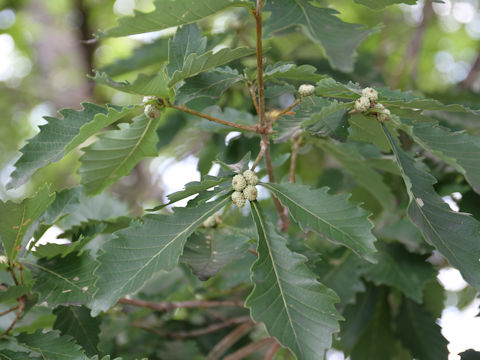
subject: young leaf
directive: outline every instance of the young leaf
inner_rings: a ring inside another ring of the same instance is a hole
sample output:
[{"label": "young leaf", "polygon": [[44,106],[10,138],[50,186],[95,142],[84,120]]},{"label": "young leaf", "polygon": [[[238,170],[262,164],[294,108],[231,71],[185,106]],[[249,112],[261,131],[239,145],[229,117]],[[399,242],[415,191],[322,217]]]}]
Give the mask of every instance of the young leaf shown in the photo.
[{"label": "young leaf", "polygon": [[156,142],[158,140],[155,129],[159,122],[159,118],[155,119],[151,119],[143,115],[134,118],[132,124],[120,124],[118,130],[113,130],[102,133],[96,142],[83,149],[84,153],[80,160],[82,164],[79,170],[84,186],[89,194],[96,194],[121,177],[129,174],[132,168],[144,157],[157,155]]},{"label": "young leaf", "polygon": [[326,75],[316,74],[316,67],[309,65],[303,65],[299,66],[292,64],[281,62],[271,65],[267,66],[264,72],[264,79],[267,80],[276,79],[298,81],[302,81],[315,82],[323,79]]},{"label": "young leaf", "polygon": [[195,233],[189,237],[185,245],[184,252],[180,260],[186,263],[192,270],[193,274],[203,281],[207,280],[216,274],[226,265],[237,258],[243,256],[249,247],[248,241],[250,237],[244,234],[241,230],[230,227],[224,227],[216,229],[204,229]]},{"label": "young leaf", "polygon": [[35,282],[32,289],[39,294],[39,302],[45,301],[51,306],[62,304],[63,305],[71,305],[88,304],[92,299],[95,292],[95,283],[97,279],[93,272],[99,264],[86,251],[80,255],[71,254],[63,258],[57,257],[49,260],[41,259],[36,262],[24,259],[21,262],[29,267],[33,273]]},{"label": "young leaf", "polygon": [[398,337],[400,338],[404,346],[410,350],[415,358],[421,360],[447,360],[449,352],[447,348],[448,342],[442,335],[440,326],[435,322],[435,318],[430,314],[420,305],[408,299],[404,299],[401,305],[397,316],[395,319]]},{"label": "young leaf", "polygon": [[60,336],[58,331],[43,332],[41,329],[32,334],[22,333],[15,337],[15,338],[19,344],[35,353],[39,353],[42,359],[55,360],[84,360],[85,356],[83,351],[80,346],[75,343],[73,338],[69,336]]},{"label": "young leaf", "polygon": [[368,165],[363,157],[355,146],[351,144],[335,144],[332,142],[320,140],[318,143],[322,149],[326,150],[331,155],[353,176],[360,186],[364,187],[380,204],[385,210],[390,210],[394,207],[395,199],[390,189],[383,181],[382,176]]},{"label": "young leaf", "polygon": [[365,270],[365,276],[377,285],[385,284],[396,287],[409,297],[418,303],[422,303],[423,295],[423,289],[429,281],[436,279],[436,272],[430,263],[426,263],[427,256],[418,255],[407,251],[402,245],[396,243],[392,244],[380,243],[378,246],[379,251],[377,255],[378,263],[374,265],[366,265]]},{"label": "young leaf", "polygon": [[135,79],[133,83],[129,83],[128,81],[120,82],[113,81],[106,73],[96,71],[93,80],[98,83],[120,91],[137,95],[151,96],[168,97],[170,93],[168,86],[168,77],[163,67],[157,74],[151,75],[141,74]]},{"label": "young leaf", "polygon": [[293,27],[299,26],[306,36],[316,44],[322,46],[330,60],[332,67],[348,72],[353,70],[354,56],[356,47],[373,31],[367,30],[361,25],[345,23],[336,16],[336,11],[332,9],[315,6],[306,0],[270,0],[265,7],[265,11],[271,11],[271,14],[266,23],[265,28],[265,36]]},{"label": "young leaf", "polygon": [[419,168],[414,159],[400,148],[397,141],[384,126],[384,130],[391,145],[398,164],[402,171],[402,175],[410,197],[410,204],[408,208],[408,215],[413,222],[421,231],[428,242],[433,245],[447,258],[451,265],[459,269],[466,281],[479,290],[480,286],[480,243],[477,238],[480,233],[480,223],[469,214],[452,212],[449,207],[435,191],[432,185],[437,181],[431,174]]},{"label": "young leaf", "polygon": [[185,79],[206,71],[228,63],[239,58],[254,54],[255,50],[244,47],[240,47],[235,49],[223,48],[217,52],[209,51],[200,55],[196,53],[192,53],[185,58],[182,68],[174,72],[170,79],[169,86],[172,87],[179,82]]},{"label": "young leaf", "polygon": [[80,307],[76,306],[58,306],[53,312],[57,317],[55,322],[52,328],[60,331],[62,335],[67,335],[72,336],[83,349],[88,356],[92,356],[99,353],[98,345],[99,341],[100,325],[101,321],[100,318],[92,318],[90,315],[90,310],[84,306]]},{"label": "young leaf", "polygon": [[97,285],[99,289],[93,302],[92,315],[95,316],[111,307],[121,296],[136,292],[155,274],[162,270],[167,271],[172,270],[177,263],[187,239],[208,217],[214,214],[230,201],[230,197],[224,197],[212,202],[206,203],[194,208],[176,208],[173,215],[145,215],[141,221],[128,228],[115,233],[116,237],[105,244],[103,248],[104,252],[99,258],[100,266],[96,272],[99,279]]},{"label": "young leaf", "polygon": [[83,109],[79,111],[68,109],[63,109],[58,112],[64,117],[62,119],[46,116],[47,124],[39,126],[40,132],[34,137],[29,140],[25,146],[21,149],[22,155],[19,160],[15,163],[16,170],[11,174],[11,180],[7,187],[10,188],[15,188],[27,182],[32,174],[38,169],[45,166],[50,163],[59,161],[64,156],[87,139],[102,129],[118,120],[134,110],[135,106],[122,107],[111,105],[105,107],[90,103],[82,103]]},{"label": "young leaf", "polygon": [[310,119],[302,122],[302,126],[309,132],[315,135],[321,136],[325,136],[327,135],[338,140],[346,140],[347,136],[348,136],[347,107],[350,106],[349,103],[344,103],[334,100],[322,108],[319,112],[312,115]]},{"label": "young leaf", "polygon": [[376,238],[371,234],[372,224],[368,218],[370,214],[355,204],[348,202],[348,195],[328,195],[328,188],[312,189],[307,186],[295,184],[260,183],[271,191],[289,211],[292,218],[300,225],[303,230],[312,229],[334,243],[339,243],[350,248],[358,255],[370,261],[375,262],[375,248],[373,244]]},{"label": "young leaf", "polygon": [[44,186],[37,194],[30,198],[24,199],[21,203],[17,203],[10,201],[5,202],[0,201],[0,238],[3,244],[5,254],[11,263],[18,254],[27,231],[35,219],[41,215],[55,199],[55,193],[50,194],[47,186]]},{"label": "young leaf", "polygon": [[254,4],[246,0],[197,0],[192,2],[191,0],[154,0],[155,9],[151,12],[147,13],[135,11],[133,16],[126,17],[119,19],[117,26],[102,33],[97,33],[96,37],[117,37],[155,31],[198,21],[208,16],[216,14],[230,7],[245,7],[250,10],[254,10]]},{"label": "young leaf", "polygon": [[318,282],[313,274],[305,264],[306,258],[302,255],[290,251],[287,246],[287,240],[279,234],[271,223],[266,222],[257,202],[251,202],[251,212],[258,234],[258,259],[252,267],[252,279],[256,285],[246,301],[246,306],[250,308],[251,316],[255,321],[260,321],[264,323],[270,335],[276,337],[281,344],[289,348],[299,360],[319,360],[324,359],[325,350],[331,346],[332,334],[339,331],[339,326],[338,322],[341,318],[334,305],[339,300],[334,292]]}]

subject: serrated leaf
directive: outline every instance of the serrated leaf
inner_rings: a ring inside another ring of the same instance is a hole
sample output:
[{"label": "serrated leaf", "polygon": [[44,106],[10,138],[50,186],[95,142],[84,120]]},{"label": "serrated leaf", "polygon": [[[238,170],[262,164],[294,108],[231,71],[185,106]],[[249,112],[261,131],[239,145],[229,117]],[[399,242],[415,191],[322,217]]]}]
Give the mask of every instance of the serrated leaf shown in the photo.
[{"label": "serrated leaf", "polygon": [[306,36],[316,44],[324,48],[332,66],[340,70],[349,72],[353,70],[355,48],[373,31],[371,30],[365,30],[362,25],[346,23],[341,20],[336,16],[337,12],[332,9],[315,6],[310,2],[306,0],[270,0],[265,7],[265,11],[272,11],[265,25],[265,36],[294,27],[299,26]]},{"label": "serrated leaf", "polygon": [[86,251],[80,255],[73,253],[63,258],[58,257],[48,260],[44,259],[40,259],[36,262],[28,260],[22,260],[22,263],[30,268],[34,276],[35,282],[32,290],[38,293],[40,302],[45,301],[51,306],[60,305],[77,305],[90,303],[96,290],[94,285],[97,279],[93,272],[98,267],[98,262],[91,257]]},{"label": "serrated leaf", "polygon": [[391,244],[381,243],[377,246],[379,251],[376,257],[379,263],[373,265],[366,265],[364,269],[366,278],[371,280],[377,285],[389,285],[397,288],[407,296],[419,303],[422,303],[423,295],[423,290],[427,283],[436,278],[436,272],[431,264],[426,262],[427,256],[420,255],[408,252],[402,245],[395,243]]},{"label": "serrated leaf", "polygon": [[287,240],[279,234],[271,223],[265,221],[257,202],[251,202],[251,211],[259,237],[257,250],[259,258],[252,268],[252,279],[256,285],[246,301],[246,306],[250,308],[251,317],[256,321],[260,321],[264,323],[270,335],[276,337],[281,344],[289,348],[299,360],[319,360],[324,359],[325,350],[331,346],[332,334],[339,331],[339,326],[338,322],[341,318],[334,305],[339,299],[334,292],[318,282],[313,274],[305,264],[307,259],[302,255],[290,251],[287,246]]},{"label": "serrated leaf", "polygon": [[15,337],[18,343],[35,353],[38,353],[43,359],[54,360],[84,360],[85,356],[80,346],[76,344],[71,336],[60,336],[57,331],[42,332],[42,330],[39,330],[32,334],[22,333]]},{"label": "serrated leaf", "polygon": [[159,118],[155,119],[148,118],[143,114],[133,119],[132,124],[120,124],[118,130],[113,130],[107,131],[101,134],[96,142],[83,149],[84,153],[80,159],[81,163],[79,170],[86,191],[90,194],[96,194],[121,177],[129,174],[132,168],[144,157],[157,155],[156,143],[158,139],[155,129],[159,122]]},{"label": "serrated leaf", "polygon": [[236,49],[223,48],[216,52],[210,51],[202,54],[192,53],[185,58],[183,66],[180,70],[175,71],[172,76],[168,85],[172,87],[179,82],[187,78],[197,75],[202,72],[204,72],[225,64],[237,59],[254,54],[256,50],[245,47],[234,48]]},{"label": "serrated leaf", "polygon": [[347,109],[349,103],[338,102],[334,100],[334,101],[325,106],[318,112],[313,114],[309,120],[303,120],[302,125],[306,130],[315,135],[324,136],[329,136],[338,140],[346,140],[348,134]]},{"label": "serrated leaf", "polygon": [[187,238],[210,216],[214,214],[230,201],[229,196],[212,202],[206,203],[194,208],[176,208],[173,215],[147,215],[143,217],[142,221],[116,233],[116,238],[109,241],[103,247],[104,252],[98,259],[101,265],[95,273],[99,278],[97,285],[99,290],[95,296],[92,309],[92,315],[95,316],[111,307],[121,296],[138,291],[152,276],[160,271],[170,271],[175,267],[182,252]]},{"label": "serrated leaf", "polygon": [[410,350],[415,359],[422,360],[447,360],[449,352],[447,348],[448,342],[442,335],[440,326],[435,321],[434,317],[430,314],[420,305],[408,299],[404,299],[395,320],[396,324],[396,331],[404,346]]},{"label": "serrated leaf", "polygon": [[200,54],[205,52],[207,41],[206,37],[202,37],[202,32],[195,23],[192,23],[178,28],[173,39],[169,39],[168,58],[167,70],[170,78],[171,78],[175,71],[182,69],[188,55],[195,53]]},{"label": "serrated leaf", "polygon": [[184,252],[180,260],[186,263],[191,269],[194,275],[203,281],[207,280],[220,271],[223,267],[239,257],[243,256],[249,247],[248,240],[251,238],[238,229],[231,227],[223,227],[219,228],[203,229],[195,233],[189,237],[185,245]]},{"label": "serrated leaf", "polygon": [[184,84],[177,90],[176,101],[179,104],[184,104],[194,99],[204,97],[214,99],[218,99],[223,93],[226,90],[232,85],[242,79],[237,70],[233,70],[229,67],[225,67],[202,73],[194,77],[186,79]]},{"label": "serrated leaf", "polygon": [[376,238],[371,234],[372,224],[368,218],[370,214],[357,205],[348,201],[348,195],[328,195],[328,188],[312,189],[307,186],[295,184],[260,183],[266,188],[272,192],[289,211],[290,216],[299,224],[304,231],[312,229],[332,242],[341,244],[350,248],[358,255],[370,261],[375,262],[375,248],[373,244]]},{"label": "serrated leaf", "polygon": [[265,69],[263,74],[265,80],[277,79],[281,79],[297,81],[302,81],[315,82],[321,80],[326,75],[316,74],[317,69],[313,66],[309,65],[302,65],[298,66],[294,64],[288,63],[279,62],[272,65],[268,65]]},{"label": "serrated leaf", "polygon": [[39,357],[35,357],[30,354],[26,352],[21,351],[1,350],[0,353],[0,359],[3,360],[40,360],[40,358]]},{"label": "serrated leaf", "polygon": [[410,204],[408,208],[408,214],[413,223],[419,228],[428,242],[434,246],[446,257],[450,264],[460,270],[464,279],[478,290],[480,289],[480,243],[478,239],[480,232],[480,223],[469,214],[452,212],[449,207],[435,191],[433,185],[437,181],[431,174],[420,168],[412,157],[401,149],[396,140],[384,126],[385,132],[389,140],[398,164],[401,169],[403,178],[410,198]]},{"label": "serrated leaf", "polygon": [[1,290],[0,293],[0,303],[7,302],[14,300],[26,294],[30,291],[31,287],[30,285],[12,285],[7,288],[7,290]]},{"label": "serrated leaf", "polygon": [[167,97],[170,95],[168,84],[168,77],[164,68],[162,68],[157,74],[149,75],[143,74],[139,74],[137,78],[131,83],[127,81],[119,82],[113,80],[105,73],[98,71],[95,72],[95,76],[91,78],[97,83],[117,90],[136,95]]},{"label": "serrated leaf", "polygon": [[350,82],[346,85],[342,83],[338,82],[331,78],[327,77],[327,78],[320,80],[317,84],[315,89],[317,95],[321,96],[338,98],[345,99],[355,99],[359,97],[361,92],[361,87],[357,84],[355,84]]},{"label": "serrated leaf", "polygon": [[58,306],[53,312],[57,317],[55,322],[53,328],[60,331],[62,335],[67,335],[72,336],[83,349],[88,356],[93,356],[99,352],[98,346],[99,340],[100,325],[101,321],[99,317],[93,319],[90,315],[90,310],[82,305],[82,307],[72,306],[67,307],[63,306]]},{"label": "serrated leaf", "polygon": [[36,218],[40,216],[48,207],[54,201],[55,197],[54,193],[50,194],[47,186],[44,186],[39,192],[32,197],[24,199],[21,203],[17,203],[10,201],[5,202],[0,201],[0,238],[3,244],[5,254],[10,262],[14,260],[22,246],[22,242],[28,230]]},{"label": "serrated leaf", "polygon": [[375,10],[380,10],[386,7],[391,5],[403,3],[404,4],[413,5],[417,3],[417,0],[355,0],[355,2],[363,5]]},{"label": "serrated leaf", "polygon": [[48,224],[53,224],[63,217],[75,211],[79,205],[82,192],[82,187],[73,187],[75,188],[65,189],[56,193],[55,199],[42,215],[40,218],[41,222]]},{"label": "serrated leaf", "polygon": [[106,31],[96,34],[97,37],[117,37],[155,31],[198,21],[208,16],[216,14],[226,9],[233,7],[245,7],[253,11],[254,5],[252,2],[245,0],[198,0],[193,2],[189,0],[154,0],[155,9],[152,12],[146,13],[135,10],[133,16],[124,17],[119,19],[117,26]]},{"label": "serrated leaf", "polygon": [[90,103],[82,103],[83,109],[78,111],[70,109],[63,109],[58,112],[64,117],[62,119],[46,116],[47,124],[39,126],[40,132],[34,137],[29,140],[25,146],[20,149],[22,155],[19,160],[15,163],[16,170],[11,174],[11,180],[8,185],[8,188],[15,188],[27,182],[32,174],[38,169],[45,166],[50,163],[59,161],[64,156],[91,136],[102,129],[118,120],[134,110],[135,106],[122,107],[111,105],[105,107]]},{"label": "serrated leaf", "polygon": [[346,143],[346,144],[334,143],[327,141],[319,141],[317,144],[335,158],[342,166],[346,170],[352,175],[359,185],[365,188],[380,204],[384,209],[389,210],[393,208],[395,203],[395,199],[390,189],[383,181],[382,176],[368,165],[366,161],[361,155],[358,150],[354,145]]},{"label": "serrated leaf", "polygon": [[480,358],[480,352],[476,351],[472,349],[469,349],[459,354],[457,354],[461,356],[461,360],[479,360]]},{"label": "serrated leaf", "polygon": [[381,151],[386,152],[390,152],[390,145],[383,132],[382,127],[379,121],[371,117],[360,114],[353,114],[348,121],[350,125],[349,130],[349,139],[362,142],[371,143],[378,147]]}]

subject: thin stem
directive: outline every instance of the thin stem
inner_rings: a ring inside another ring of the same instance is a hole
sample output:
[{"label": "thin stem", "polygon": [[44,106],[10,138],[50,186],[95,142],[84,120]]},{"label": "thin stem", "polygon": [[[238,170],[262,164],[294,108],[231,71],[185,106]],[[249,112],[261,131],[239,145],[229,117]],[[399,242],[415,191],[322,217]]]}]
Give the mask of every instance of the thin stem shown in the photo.
[{"label": "thin stem", "polygon": [[252,329],[256,325],[252,322],[248,322],[243,324],[236,328],[222,339],[219,343],[217,343],[214,347],[209,353],[206,358],[206,360],[215,360],[219,359],[222,354],[236,342]]},{"label": "thin stem", "polygon": [[141,300],[122,298],[120,298],[118,302],[124,304],[140,307],[148,308],[157,311],[161,311],[166,312],[174,310],[180,308],[200,308],[223,307],[244,307],[244,301],[234,301],[230,300],[218,301],[202,301],[196,300],[192,301],[172,302],[162,302],[158,303]]},{"label": "thin stem", "polygon": [[258,123],[259,127],[265,126],[265,103],[264,94],[263,71],[263,64],[262,41],[262,14],[263,0],[257,0],[255,15],[256,27],[256,44],[257,66],[257,73],[258,95],[259,100],[258,107]]},{"label": "thin stem", "polygon": [[13,328],[19,319],[23,310],[26,300],[26,299],[24,296],[19,299],[18,309],[15,318],[7,329],[0,335],[0,339],[2,338],[10,332]]},{"label": "thin stem", "polygon": [[13,266],[12,265],[9,269],[9,271],[13,280],[15,284],[16,285],[18,286],[19,284],[16,276],[14,270]]},{"label": "thin stem", "polygon": [[255,91],[255,86],[252,82],[248,82],[247,84],[255,109],[258,115],[260,112],[259,107]]},{"label": "thin stem", "polygon": [[289,112],[302,101],[302,98],[298,98],[300,99],[295,100],[292,104],[283,110],[278,113],[273,119],[272,117],[272,123],[281,116],[282,116],[288,113]]},{"label": "thin stem", "polygon": [[260,150],[251,168],[252,171],[256,168],[262,158],[264,154],[266,149],[266,145],[264,141],[263,136],[260,142]]},{"label": "thin stem", "polygon": [[291,183],[295,183],[295,178],[296,162],[299,149],[300,146],[299,141],[299,137],[300,133],[296,132],[293,137],[292,140],[293,141],[292,146],[291,156],[289,174],[289,180]]},{"label": "thin stem", "polygon": [[264,360],[273,360],[274,357],[276,353],[280,348],[280,345],[276,340],[272,345],[267,351],[264,357]]},{"label": "thin stem", "polygon": [[5,312],[0,313],[0,317],[5,315],[17,309],[18,309],[19,305],[17,305],[13,307],[4,311]]},{"label": "thin stem", "polygon": [[466,90],[470,88],[471,88],[477,77],[480,69],[480,52],[479,52],[466,78],[460,84],[462,89]]},{"label": "thin stem", "polygon": [[213,324],[204,328],[190,331],[181,331],[167,334],[168,337],[176,339],[183,339],[200,336],[214,332],[231,326],[235,324],[240,324],[248,322],[252,322],[249,316],[244,316],[242,317],[232,318],[221,323]]},{"label": "thin stem", "polygon": [[241,348],[235,352],[224,358],[224,360],[239,360],[243,359],[247,356],[264,347],[273,343],[274,340],[270,338],[265,338],[249,344]]},{"label": "thin stem", "polygon": [[258,256],[258,252],[256,250],[252,249],[248,249],[248,253],[249,252],[255,255],[256,256]]},{"label": "thin stem", "polygon": [[208,120],[214,122],[241,130],[248,131],[252,132],[261,133],[258,127],[254,126],[239,124],[223,120],[194,110],[190,109],[183,105],[179,106],[170,103],[169,106],[174,109],[188,113]]}]

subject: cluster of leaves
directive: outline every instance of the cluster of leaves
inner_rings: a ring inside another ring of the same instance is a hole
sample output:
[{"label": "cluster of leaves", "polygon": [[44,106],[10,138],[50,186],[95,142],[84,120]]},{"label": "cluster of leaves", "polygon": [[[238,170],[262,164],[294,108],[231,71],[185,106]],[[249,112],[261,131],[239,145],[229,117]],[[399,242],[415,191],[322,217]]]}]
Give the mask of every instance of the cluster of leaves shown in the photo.
[{"label": "cluster of leaves", "polygon": [[[6,321],[1,359],[108,359],[112,356],[182,359],[218,359],[229,349],[233,360],[250,348],[237,341],[258,322],[266,326],[251,336],[257,346],[271,344],[278,355],[305,360],[323,359],[328,348],[341,349],[353,359],[447,359],[448,351],[436,321],[443,308],[443,290],[436,281],[437,264],[425,261],[435,249],[461,272],[475,296],[480,288],[480,223],[470,214],[452,211],[437,192],[436,181],[428,167],[427,156],[416,159],[410,154],[418,150],[438,157],[464,177],[467,188],[480,194],[480,138],[439,125],[439,113],[452,112],[478,115],[477,111],[458,105],[447,105],[409,93],[378,88],[379,101],[393,113],[384,125],[371,116],[350,111],[362,88],[356,83],[343,84],[326,75],[318,74],[314,66],[280,62],[265,66],[262,73],[243,66],[243,58],[262,52],[248,47],[212,49],[218,44],[212,36],[210,45],[195,22],[238,6],[261,22],[261,4],[243,0],[155,0],[155,10],[120,19],[117,27],[96,35],[100,38],[124,36],[179,26],[174,37],[168,41],[168,55],[157,74],[141,74],[132,82],[112,80],[110,76],[123,73],[112,65],[109,72],[96,72],[95,81],[123,92],[143,96],[156,96],[164,111],[157,119],[143,115],[141,105],[118,106],[84,103],[82,110],[61,110],[62,118],[46,117],[47,122],[25,146],[11,176],[11,188],[25,184],[36,170],[59,160],[89,139],[80,159],[81,186],[52,192],[47,185],[24,201],[0,203],[0,236],[3,247],[0,300]],[[178,110],[195,116],[197,122],[190,127],[224,136],[225,126],[201,121],[198,116],[240,129],[247,144],[249,137],[267,149],[266,166],[259,165],[259,175],[269,173],[269,180],[258,184],[277,200],[278,215],[270,198],[250,203],[250,215],[231,207],[231,177],[249,167],[250,152],[234,165],[218,160],[220,173],[186,185],[184,190],[168,196],[169,201],[134,218],[125,205],[108,194],[107,188],[129,172],[144,158],[158,155],[161,134]],[[269,0],[262,10],[271,14],[264,22],[265,39],[297,28],[324,51],[333,68],[352,71],[356,46],[373,31],[341,21],[332,9],[305,0]],[[283,163],[289,158],[294,171],[297,154],[307,157],[310,150],[316,166],[321,167],[318,153],[335,159],[356,184],[339,188],[336,180],[313,179],[314,188],[294,182],[274,182],[271,171],[284,176]],[[251,89],[261,117],[258,126],[250,113],[214,107],[234,86],[237,94],[248,94]],[[315,95],[296,99],[296,107],[276,111],[281,94],[295,93],[295,86],[303,82],[315,82]],[[218,329],[232,329],[229,343],[203,326],[213,318],[223,319]],[[62,229],[66,243],[41,243],[42,236],[54,225]],[[221,212],[225,222],[214,228],[201,227],[207,218]],[[283,208],[293,223],[288,231],[278,231],[275,220],[280,217],[286,230]],[[401,1],[357,1],[377,9]],[[186,305],[189,301],[201,308],[210,303],[220,307],[208,314]],[[193,196],[185,207],[169,209],[168,205]],[[128,349],[122,337],[143,345]],[[142,308],[138,311],[119,311],[128,304]],[[355,194],[355,185],[365,190],[365,200]],[[274,160],[270,159],[270,137],[275,141]],[[197,340],[182,340],[193,336],[190,327],[197,327]],[[264,115],[264,89],[270,111]]]}]

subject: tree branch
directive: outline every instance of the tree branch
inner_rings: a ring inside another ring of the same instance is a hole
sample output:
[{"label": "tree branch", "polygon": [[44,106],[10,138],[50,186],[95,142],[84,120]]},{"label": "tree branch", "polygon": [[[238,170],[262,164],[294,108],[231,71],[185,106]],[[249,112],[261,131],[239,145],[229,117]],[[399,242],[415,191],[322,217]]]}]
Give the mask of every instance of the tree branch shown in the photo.
[{"label": "tree branch", "polygon": [[298,131],[293,135],[292,142],[293,140],[292,148],[290,165],[289,174],[289,180],[291,183],[295,183],[295,179],[296,161],[300,145],[299,144],[299,139],[300,131]]},{"label": "tree branch", "polygon": [[265,338],[252,343],[248,345],[243,347],[235,352],[224,358],[224,360],[239,360],[243,359],[247,356],[260,349],[261,348],[266,346],[272,344],[275,340],[271,338]]},{"label": "tree branch", "polygon": [[219,359],[222,354],[236,342],[252,329],[255,325],[252,320],[251,322],[245,323],[236,328],[222,339],[219,343],[217,343],[214,347],[209,353],[206,358],[206,360],[215,360]]},{"label": "tree branch", "polygon": [[180,308],[200,308],[223,307],[243,307],[245,302],[241,301],[230,300],[218,301],[205,301],[195,300],[191,301],[171,302],[162,302],[158,303],[135,299],[120,298],[118,302],[123,304],[135,306],[140,307],[148,308],[152,310],[166,312],[174,310]]},{"label": "tree branch", "polygon": [[5,312],[0,313],[0,317],[5,315],[19,308],[19,305],[17,305],[13,307],[4,311]]},{"label": "tree branch", "polygon": [[257,0],[255,15],[256,27],[256,46],[257,68],[257,72],[258,96],[259,100],[258,107],[258,127],[265,127],[265,103],[264,94],[263,71],[263,64],[262,41],[262,14],[263,0]]},{"label": "tree branch", "polygon": [[479,52],[467,76],[461,83],[460,87],[465,90],[470,89],[477,77],[480,70],[480,52]]},{"label": "tree branch", "polygon": [[0,339],[1,339],[11,331],[19,319],[23,310],[24,306],[26,302],[26,298],[27,297],[23,296],[19,299],[19,303],[17,309],[18,309],[15,318],[7,329],[0,335]]},{"label": "tree branch", "polygon": [[256,96],[255,89],[255,85],[251,82],[249,81],[247,84],[255,109],[258,115],[260,112],[258,102]]}]

